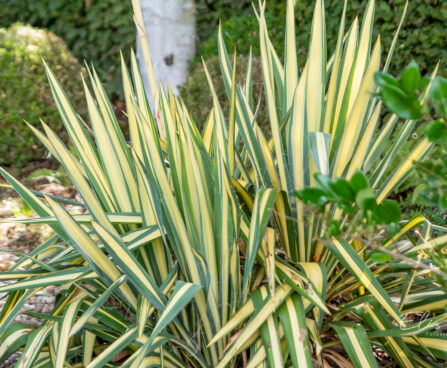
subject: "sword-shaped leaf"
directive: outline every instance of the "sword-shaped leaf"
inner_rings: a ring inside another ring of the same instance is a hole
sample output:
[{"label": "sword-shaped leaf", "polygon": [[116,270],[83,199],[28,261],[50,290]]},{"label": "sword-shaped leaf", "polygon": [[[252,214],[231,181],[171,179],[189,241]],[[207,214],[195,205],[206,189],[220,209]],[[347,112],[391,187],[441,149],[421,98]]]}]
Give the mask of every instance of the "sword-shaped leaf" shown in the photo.
[{"label": "sword-shaped leaf", "polygon": [[334,323],[329,324],[334,328],[355,368],[371,367],[378,368],[378,365],[376,359],[373,354],[368,336],[363,328],[360,324]]},{"label": "sword-shaped leaf", "polygon": [[303,367],[313,367],[311,356],[310,346],[307,326],[306,324],[305,311],[301,297],[297,295],[293,295],[287,299],[285,303],[279,308],[279,315],[284,331],[285,338],[292,362],[294,368]]}]

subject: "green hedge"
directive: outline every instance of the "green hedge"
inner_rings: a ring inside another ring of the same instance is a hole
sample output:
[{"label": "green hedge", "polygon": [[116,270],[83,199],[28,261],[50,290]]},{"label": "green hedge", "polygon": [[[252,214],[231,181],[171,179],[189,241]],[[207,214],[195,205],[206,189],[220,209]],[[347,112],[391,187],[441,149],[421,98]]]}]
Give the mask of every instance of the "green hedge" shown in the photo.
[{"label": "green hedge", "polygon": [[46,28],[62,38],[67,44],[70,50],[81,62],[85,60],[94,64],[103,80],[108,93],[119,94],[121,81],[119,51],[129,52],[131,47],[135,45],[135,29],[132,16],[132,6],[130,0],[24,0],[1,0],[0,5],[0,26],[7,27],[16,22],[20,22],[32,25],[39,28]]},{"label": "green hedge", "polygon": [[41,159],[46,152],[43,147],[23,120],[39,126],[39,118],[45,122],[63,138],[64,130],[59,116],[54,104],[52,95],[41,59],[41,55],[53,70],[66,90],[68,96],[79,114],[85,118],[86,116],[84,95],[80,75],[82,69],[77,59],[73,57],[62,40],[50,32],[16,24],[7,29],[0,29],[0,155],[0,165],[15,166],[23,166],[30,161]]},{"label": "green hedge", "polygon": [[[440,72],[444,74],[447,63],[447,34],[446,30],[447,18],[447,0],[410,0],[407,15],[393,59],[391,69],[395,71],[403,70],[410,60],[416,60],[424,73],[431,71],[440,59]],[[210,31],[221,15],[225,40],[230,51],[236,44],[238,53],[247,55],[251,44],[255,54],[259,54],[258,43],[257,23],[251,8],[251,0],[218,0],[212,1],[198,0],[198,32],[200,39],[199,55],[207,57],[217,53],[216,32],[212,33]],[[376,0],[376,7],[375,38],[380,32],[382,39],[384,56],[390,45],[404,8],[405,0]],[[283,32],[284,16],[286,1],[267,1],[267,20],[271,37],[277,51],[281,55],[283,51],[284,36]],[[311,22],[315,0],[298,0],[296,6],[296,28],[297,40],[299,47],[298,51],[304,54],[308,45],[309,29]],[[339,22],[343,8],[343,0],[326,0],[327,24],[327,32],[329,53],[335,47]],[[349,0],[347,18],[350,23],[358,13],[362,17],[366,0]],[[213,14],[201,14],[207,9],[213,9]],[[247,13],[252,16],[247,18]],[[303,63],[306,58],[302,57]]]},{"label": "green hedge", "polygon": [[[196,9],[197,31],[199,42],[202,43],[208,39],[214,32],[220,20],[227,21],[231,18],[236,17],[254,16],[252,4],[257,4],[257,1],[252,2],[251,0],[195,0]],[[285,15],[285,0],[271,0],[267,2],[268,11],[273,12],[278,15]],[[251,23],[257,23],[255,19],[250,20],[246,19]]]}]

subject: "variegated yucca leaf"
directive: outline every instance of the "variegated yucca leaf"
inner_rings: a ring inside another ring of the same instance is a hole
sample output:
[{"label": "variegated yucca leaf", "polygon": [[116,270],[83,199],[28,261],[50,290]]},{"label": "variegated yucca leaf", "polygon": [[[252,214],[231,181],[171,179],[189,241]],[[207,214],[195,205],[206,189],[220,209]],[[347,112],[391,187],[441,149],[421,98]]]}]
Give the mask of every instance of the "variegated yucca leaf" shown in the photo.
[{"label": "variegated yucca leaf", "polygon": [[[376,98],[373,77],[381,68],[381,38],[373,39],[375,0],[367,1],[362,21],[356,18],[349,27],[344,8],[334,54],[327,55],[324,0],[316,0],[307,59],[298,61],[293,0],[288,0],[285,24],[285,56],[277,54],[270,39],[265,14],[267,3],[260,1],[254,15],[258,18],[262,71],[270,134],[264,134],[252,92],[252,58],[246,66],[236,65],[236,56],[229,57],[220,28],[218,46],[222,76],[230,108],[225,112],[204,62],[212,103],[202,133],[181,99],[156,83],[139,1],[134,0],[135,21],[149,77],[150,91],[146,91],[133,52],[129,70],[122,55],[123,86],[130,138],[124,137],[96,70],[90,67],[84,85],[90,121],[81,121],[49,66],[45,66],[54,99],[73,146],[69,149],[45,122],[42,131],[30,126],[51,154],[64,166],[83,201],[84,214],[67,212],[64,199],[30,191],[2,168],[0,173],[37,214],[36,218],[13,220],[21,223],[48,224],[55,234],[27,255],[21,254],[17,265],[0,275],[0,282],[15,280],[0,287],[7,300],[0,315],[0,363],[16,349],[22,353],[16,367],[246,367],[378,366],[375,354],[380,348],[402,367],[438,367],[435,359],[446,359],[445,339],[429,334],[446,323],[447,296],[425,261],[431,249],[446,250],[447,230],[418,216],[390,238],[379,232],[374,239],[399,257],[378,265],[366,251],[368,238],[326,238],[327,221],[345,222],[347,214],[328,205],[323,215],[308,211],[294,193],[314,184],[315,173],[349,179],[359,169],[369,177],[380,203],[411,173],[414,161],[424,158],[432,144],[422,139],[389,176],[387,172],[399,159],[399,152],[415,125],[414,121],[399,122],[395,115],[381,122],[381,102]],[[59,287],[59,296],[51,313],[34,315],[42,319],[41,327],[13,324],[26,301],[49,284]],[[400,21],[383,70],[388,68],[401,25]],[[236,81],[236,68],[247,67],[246,80]],[[426,321],[417,320],[421,312],[428,313]],[[429,93],[429,82],[421,104]]]}]

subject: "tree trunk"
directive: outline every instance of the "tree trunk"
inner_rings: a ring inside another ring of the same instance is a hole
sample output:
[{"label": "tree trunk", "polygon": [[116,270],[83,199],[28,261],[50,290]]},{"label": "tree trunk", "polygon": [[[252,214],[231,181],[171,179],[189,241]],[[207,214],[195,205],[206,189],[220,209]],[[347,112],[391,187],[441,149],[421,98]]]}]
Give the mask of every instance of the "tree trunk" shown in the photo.
[{"label": "tree trunk", "polygon": [[[186,81],[188,69],[188,60],[194,57],[196,36],[195,29],[195,9],[193,0],[140,0],[144,22],[156,78],[158,83],[162,83],[165,88],[169,85],[176,95],[178,92],[178,87]],[[137,41],[137,56],[145,85],[149,97],[150,95],[147,74],[142,55],[141,47]]]}]

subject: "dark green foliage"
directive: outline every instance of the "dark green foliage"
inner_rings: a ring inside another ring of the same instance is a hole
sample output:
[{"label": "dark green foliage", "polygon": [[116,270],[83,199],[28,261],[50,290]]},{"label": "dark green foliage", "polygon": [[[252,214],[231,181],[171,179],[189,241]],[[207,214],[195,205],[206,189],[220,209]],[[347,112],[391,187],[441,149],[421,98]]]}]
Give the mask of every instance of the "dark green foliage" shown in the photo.
[{"label": "dark green foliage", "polygon": [[436,77],[433,83],[431,90],[431,94],[430,98],[436,109],[438,114],[445,120],[447,119],[447,79],[441,77]]},{"label": "dark green foliage", "polygon": [[[254,16],[252,4],[257,5],[257,1],[253,2],[249,0],[195,0],[196,10],[198,40],[202,43],[215,33],[219,21],[221,20],[231,27],[233,20],[238,24],[243,26],[242,29],[234,27],[233,31],[241,31],[251,29],[257,29],[257,22]],[[268,11],[273,12],[279,17],[277,21],[278,28],[283,28],[283,21],[285,13],[285,1],[273,1],[271,0],[267,2]],[[250,36],[246,34],[241,43],[243,47],[250,47],[246,44]],[[255,42],[251,45],[256,45],[260,42]],[[214,54],[214,52],[210,54],[205,54],[208,56]],[[214,48],[218,43],[213,43]],[[246,16],[250,16],[247,20]],[[238,38],[231,38],[234,40]]]},{"label": "dark green foliage", "polygon": [[[233,50],[235,46],[238,53],[248,55],[252,47],[254,55],[260,55],[259,43],[258,22],[253,12],[243,16],[235,16],[231,18],[222,18],[222,26],[223,36],[229,50]],[[269,30],[270,36],[280,57],[284,52],[284,27],[279,27],[284,21],[284,16],[275,14],[269,9],[266,15],[266,20]],[[198,57],[208,57],[217,54],[217,32],[214,32],[210,37],[200,44],[198,53]],[[306,29],[306,35],[297,33],[298,44],[303,47],[298,48],[298,51],[302,53],[303,57],[299,58],[304,62],[305,50],[307,47],[308,41],[304,44],[300,43],[300,39],[308,37],[310,29]]]},{"label": "dark green foliage", "polygon": [[30,161],[42,158],[46,151],[23,120],[38,126],[40,118],[63,137],[62,133],[64,129],[54,104],[52,95],[41,59],[41,55],[55,72],[65,89],[76,110],[81,116],[86,117],[84,95],[80,75],[82,69],[79,63],[68,50],[64,42],[50,32],[16,24],[5,30],[0,30],[0,164],[10,166],[23,166]]},{"label": "dark green foliage", "polygon": [[[391,71],[402,71],[409,60],[415,60],[419,65],[423,75],[430,71],[440,60],[440,70],[443,74],[447,65],[447,33],[445,29],[447,22],[447,2],[443,0],[410,0],[407,15],[391,65]],[[249,0],[234,1],[228,0],[199,0],[198,5],[198,31],[201,43],[199,50],[199,55],[209,56],[216,53],[216,32],[210,35],[210,31],[219,18],[223,19],[223,29],[227,45],[230,50],[236,45],[239,54],[247,54],[252,44],[255,55],[259,53],[257,38],[257,23]],[[377,0],[376,5],[374,38],[380,34],[383,46],[383,61],[385,58],[403,11],[405,0]],[[266,18],[272,41],[279,55],[283,55],[284,34],[281,26],[283,21],[286,1],[267,1],[267,13]],[[309,31],[315,0],[301,0],[296,2],[296,12],[297,26],[296,30],[299,56],[304,54],[309,42]],[[336,44],[337,33],[344,2],[340,0],[326,0],[327,24],[326,22],[329,52],[332,52]],[[363,15],[365,1],[359,0],[348,0],[347,18],[350,23],[357,14]],[[214,12],[210,15],[202,14],[201,9],[210,9]],[[299,61],[304,62],[305,57],[299,57]]]},{"label": "dark green foliage", "polygon": [[18,21],[42,28],[47,28],[63,39],[64,39],[73,55],[81,61],[85,60],[94,64],[101,78],[105,80],[106,90],[110,93],[120,93],[120,50],[127,52],[135,43],[135,27],[133,22],[131,1],[113,0],[53,0],[49,1],[35,0],[1,0],[0,5],[0,26],[6,27]]},{"label": "dark green foliage", "polygon": [[434,79],[428,95],[427,101],[421,106],[417,101],[422,98],[420,88],[424,82],[420,79],[418,65],[410,62],[398,80],[388,73],[376,73],[375,78],[376,82],[381,88],[379,94],[386,106],[400,117],[407,119],[420,119],[425,112],[425,120],[432,121],[425,126],[425,134],[429,140],[436,144],[430,158],[422,162],[417,163],[417,175],[415,179],[417,183],[413,197],[421,199],[430,206],[438,207],[441,212],[447,210],[447,129],[446,121],[447,117],[447,79],[436,75]]},{"label": "dark green foliage", "polygon": [[[431,155],[430,159],[417,164],[417,172],[421,183],[416,189],[416,194],[426,203],[431,206],[437,207],[441,213],[447,211],[447,124],[444,119],[434,121],[427,127],[426,132],[428,139],[435,143],[437,155]],[[444,213],[444,224],[447,223]]]},{"label": "dark green foliage", "polygon": [[445,125],[441,121],[437,120],[432,122],[428,125],[428,126],[426,130],[426,134],[429,140],[433,142],[440,142],[444,141],[447,137],[447,129]]},{"label": "dark green foliage", "polygon": [[374,78],[376,85],[381,88],[379,93],[386,106],[393,112],[400,117],[404,119],[420,119],[422,116],[422,108],[418,100],[417,92],[421,84],[421,77],[419,67],[415,62],[411,62],[403,71],[399,79],[394,78],[391,74],[380,72],[376,73]]},{"label": "dark green foliage", "polygon": [[[381,203],[376,203],[375,194],[366,175],[358,169],[349,180],[342,178],[338,178],[334,180],[326,176],[319,174],[315,174],[316,187],[306,188],[296,192],[297,197],[301,199],[305,203],[316,206],[323,212],[327,205],[331,204],[351,215],[356,216],[360,210],[363,215],[363,219],[369,224],[395,224],[401,220],[401,209],[398,203],[392,200],[385,200]],[[337,221],[331,221],[328,227],[328,236],[335,236],[342,232]]]}]

